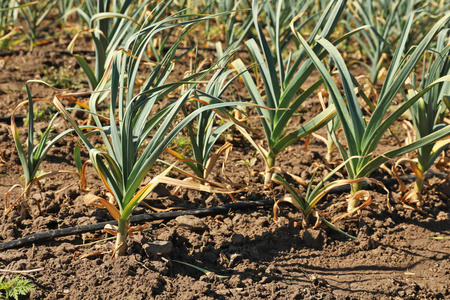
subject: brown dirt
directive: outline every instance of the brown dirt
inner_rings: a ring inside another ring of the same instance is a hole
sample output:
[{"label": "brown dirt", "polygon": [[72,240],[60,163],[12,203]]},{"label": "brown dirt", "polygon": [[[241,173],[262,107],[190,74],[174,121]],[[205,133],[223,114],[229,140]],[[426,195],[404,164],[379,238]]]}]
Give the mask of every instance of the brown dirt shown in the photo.
[{"label": "brown dirt", "polygon": [[[430,236],[450,236],[450,183],[431,180],[424,195],[426,214],[406,209],[398,203],[397,186],[388,187],[393,191],[392,211],[387,210],[385,194],[372,190],[373,204],[358,215],[336,223],[340,228],[359,238],[355,241],[329,229],[314,229],[302,230],[297,223],[301,215],[289,205],[282,205],[279,220],[274,220],[271,207],[231,211],[227,214],[200,218],[195,217],[150,223],[151,230],[130,238],[128,256],[111,260],[112,241],[85,244],[110,236],[102,231],[61,238],[52,241],[0,252],[0,269],[17,270],[44,269],[40,271],[24,274],[37,285],[30,299],[330,299],[450,299],[450,240],[431,240]],[[37,232],[101,222],[112,219],[105,210],[83,205],[83,193],[75,186],[59,192],[75,179],[66,175],[43,182],[42,190],[33,189],[32,198],[41,205],[43,213],[39,214],[36,204],[30,202],[33,218],[23,219],[15,212],[0,218],[0,242],[13,240]],[[61,56],[48,51],[53,45],[47,45],[30,52],[0,58],[5,62],[0,73],[0,117],[9,116],[15,106],[27,98],[23,86],[26,80],[40,77],[38,69],[46,65],[77,69],[75,60],[68,56]],[[239,160],[251,158],[254,150],[242,140],[237,140],[227,166],[227,173],[233,181],[254,186],[251,191],[237,195],[237,199],[270,199],[283,193],[281,188],[275,188],[273,193],[264,193],[260,190],[258,172],[264,169],[261,159],[250,169],[238,164]],[[303,141],[288,148],[277,161],[281,169],[308,179],[314,168],[314,163],[323,163],[325,145],[313,140],[306,154]],[[11,186],[20,182],[21,168],[8,125],[0,124],[0,195],[4,195]],[[183,206],[189,208],[207,207],[232,201],[227,196],[185,191],[180,196],[163,196],[153,193],[146,203],[158,207]],[[74,169],[71,150],[76,142],[75,137],[68,137],[50,152],[43,164],[44,170]],[[331,218],[345,212],[345,194],[329,194],[318,207]],[[32,94],[37,97],[51,97],[53,92],[46,87],[35,86]],[[101,188],[98,178],[91,171],[89,183],[92,188]],[[208,275],[176,261],[193,264],[213,272]],[[144,206],[136,209],[136,215],[152,211]],[[392,147],[392,142],[386,140],[381,147]],[[215,274],[230,276],[225,279],[218,278]],[[45,128],[45,120],[36,125]],[[21,126],[20,133],[26,132],[26,128]]]}]

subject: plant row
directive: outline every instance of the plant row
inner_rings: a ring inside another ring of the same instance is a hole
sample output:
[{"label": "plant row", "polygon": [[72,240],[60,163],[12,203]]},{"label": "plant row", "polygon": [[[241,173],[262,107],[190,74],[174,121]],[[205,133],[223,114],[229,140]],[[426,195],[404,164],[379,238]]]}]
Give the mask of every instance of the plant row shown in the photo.
[{"label": "plant row", "polygon": [[[227,145],[213,152],[217,140],[232,128],[240,132],[256,150],[265,164],[264,185],[282,184],[290,195],[278,200],[291,203],[302,212],[304,226],[310,226],[309,218],[316,205],[328,191],[338,186],[351,184],[351,193],[348,206],[349,214],[360,208],[360,201],[367,198],[367,192],[361,190],[363,181],[370,180],[371,174],[386,162],[417,150],[415,157],[404,158],[416,175],[415,188],[403,199],[421,210],[424,175],[448,146],[450,130],[445,121],[450,102],[449,20],[450,12],[444,3],[429,2],[425,7],[421,1],[255,1],[196,1],[158,3],[144,0],[137,4],[132,1],[85,1],[77,6],[71,1],[58,2],[65,18],[74,12],[84,22],[85,28],[76,34],[67,49],[73,53],[78,35],[90,33],[95,49],[95,65],[89,64],[85,56],[73,54],[88,79],[91,92],[56,95],[52,101],[33,99],[30,84],[40,81],[29,80],[26,85],[29,100],[19,104],[13,114],[11,128],[25,176],[23,194],[4,211],[9,213],[19,202],[24,213],[31,188],[42,179],[62,171],[39,174],[40,165],[48,151],[65,135],[76,134],[80,140],[73,152],[82,189],[88,190],[85,177],[88,164],[93,167],[109,193],[109,200],[91,195],[85,202],[106,208],[117,221],[115,254],[125,255],[128,233],[133,230],[128,221],[133,211],[158,184],[162,183],[216,193],[231,193],[230,186],[209,180],[211,171],[220,155],[230,150]],[[302,193],[278,174],[277,156],[289,146],[316,133],[321,128],[326,131],[327,157],[331,161],[331,151],[336,148],[341,158],[332,171],[314,186],[312,177]],[[222,42],[215,43],[216,61],[209,66],[193,63],[183,79],[174,79],[172,73],[178,61],[190,53],[196,62],[199,55],[199,33],[212,41],[214,31],[225,32]],[[411,114],[410,126],[413,130],[405,143],[380,155],[374,155],[382,138],[407,110]],[[47,101],[58,110],[37,143],[34,138],[33,104],[38,101]],[[321,99],[319,113],[303,123],[294,122],[295,115],[312,97]],[[23,147],[13,116],[20,107],[28,107],[28,137]],[[189,155],[168,149],[171,142],[183,129],[188,133],[192,150]],[[251,101],[230,101],[235,79],[243,83]],[[368,70],[365,83],[353,76],[349,69],[356,62]],[[157,162],[167,164],[167,169],[144,185],[144,180]],[[69,129],[53,134],[55,120],[62,116],[70,123]],[[90,123],[82,125],[71,114],[75,109],[89,114]],[[170,164],[159,159],[165,150],[177,158],[178,163]],[[188,40],[196,42],[192,50],[183,51],[180,45]],[[190,179],[184,180],[169,177],[168,173],[175,170]],[[244,45],[251,61],[235,56]],[[41,5],[44,11],[32,9],[44,19],[50,11],[47,6]],[[335,174],[344,170],[347,178],[329,181]],[[249,118],[260,122],[262,130],[250,127]],[[26,3],[18,7],[22,12],[38,4]],[[72,100],[87,94],[89,98],[87,103]],[[81,151],[87,151],[90,159],[83,161]],[[102,148],[96,147],[93,138],[102,143]],[[313,71],[321,74],[311,82]],[[401,100],[399,105],[393,106],[393,100]],[[149,70],[142,81],[143,69]],[[317,213],[317,217],[334,226]],[[1,12],[17,12],[17,8]],[[359,58],[350,52],[360,52]],[[180,168],[181,163],[191,171]]]}]

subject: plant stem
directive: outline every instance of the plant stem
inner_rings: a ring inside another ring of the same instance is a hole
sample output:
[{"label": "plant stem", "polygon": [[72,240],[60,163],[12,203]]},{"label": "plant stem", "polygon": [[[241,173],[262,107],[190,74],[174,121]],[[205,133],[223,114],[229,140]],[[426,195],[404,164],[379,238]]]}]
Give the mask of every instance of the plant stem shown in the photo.
[{"label": "plant stem", "polygon": [[267,186],[271,183],[271,179],[273,174],[273,170],[272,170],[275,165],[276,160],[276,156],[274,153],[270,152],[269,153],[266,162],[267,164],[266,171],[264,179],[264,185]]},{"label": "plant stem", "polygon": [[414,187],[414,191],[420,194],[422,193],[423,187],[424,184],[423,179],[418,176],[416,176],[415,186]]},{"label": "plant stem", "polygon": [[359,181],[359,182],[352,183],[351,186],[351,193],[352,195],[361,190],[363,181]]},{"label": "plant stem", "polygon": [[416,173],[416,180],[414,186],[414,192],[411,199],[413,203],[415,202],[418,208],[421,208],[423,205],[422,196],[422,192],[424,184],[424,175],[423,177],[419,176]]},{"label": "plant stem", "polygon": [[[27,202],[30,196],[30,190],[32,189],[28,189],[23,196],[21,203],[20,210],[20,214],[22,219],[26,219],[30,217],[29,207]],[[28,184],[24,186],[28,188]]]},{"label": "plant stem", "polygon": [[115,245],[115,252],[116,250],[114,257],[123,256],[126,254],[127,247],[128,223],[128,219],[125,220],[119,219],[117,237]]},{"label": "plant stem", "polygon": [[309,228],[310,227],[310,223],[308,219],[309,218],[309,214],[308,216],[303,216],[302,221],[302,228],[305,229]]},{"label": "plant stem", "polygon": [[[347,211],[349,212],[358,207],[359,203],[359,199],[355,198],[351,198],[348,202],[348,206]],[[351,184],[351,195],[353,195],[357,192],[361,190],[362,185],[362,181],[354,183]]]}]

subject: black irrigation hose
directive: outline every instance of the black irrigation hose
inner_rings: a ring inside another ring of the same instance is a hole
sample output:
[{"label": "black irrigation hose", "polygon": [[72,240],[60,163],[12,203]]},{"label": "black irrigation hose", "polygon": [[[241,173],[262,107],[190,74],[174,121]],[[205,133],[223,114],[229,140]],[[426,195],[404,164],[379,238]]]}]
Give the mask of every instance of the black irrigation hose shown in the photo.
[{"label": "black irrigation hose", "polygon": [[[257,201],[246,201],[222,205],[209,208],[205,208],[181,211],[165,212],[145,214],[135,215],[130,218],[130,223],[140,223],[149,222],[157,220],[166,220],[173,219],[179,216],[186,215],[192,215],[201,217],[226,213],[233,209],[237,209],[252,208],[260,206],[269,206],[274,204],[274,200],[261,200]],[[26,237],[6,242],[0,244],[0,250],[10,249],[22,246],[54,239],[60,237],[101,230],[108,224],[117,225],[117,221],[108,221],[94,224],[68,228],[52,230],[31,234]]]},{"label": "black irrigation hose", "polygon": [[[238,209],[251,208],[261,206],[269,206],[274,204],[274,200],[260,200],[258,201],[245,201],[207,208],[188,210],[183,211],[165,212],[146,214],[135,215],[130,218],[130,223],[141,223],[159,220],[166,220],[173,219],[179,216],[186,215],[192,215],[201,217],[227,213],[228,212],[233,209]],[[0,243],[0,250],[10,249],[34,243],[37,243],[61,237],[89,232],[101,230],[108,224],[117,225],[117,221],[108,221],[94,224],[68,228],[52,230],[36,233],[16,240]],[[341,193],[350,191],[349,185],[338,187],[330,191],[329,193]],[[390,186],[399,182],[393,178],[384,179],[376,179],[382,182],[386,186]],[[439,178],[444,178],[448,175],[444,173],[427,173],[426,178],[438,177]],[[415,175],[401,177],[402,180],[407,182],[415,180]],[[371,185],[363,185],[363,188],[369,188]]]},{"label": "black irrigation hose", "polygon": [[[16,124],[19,124],[17,125],[23,124],[23,120],[27,117],[24,115],[16,115],[14,119],[15,119]],[[11,124],[11,117],[0,117],[0,123],[5,123],[9,125]]]},{"label": "black irrigation hose", "polygon": [[[26,118],[28,117],[25,115],[15,115],[14,117],[16,125],[20,126],[23,125],[24,121],[25,117]],[[12,124],[11,123],[11,117],[0,117],[0,123]],[[56,113],[58,111],[53,109],[49,111],[44,112],[46,116],[51,116],[51,115]]]}]

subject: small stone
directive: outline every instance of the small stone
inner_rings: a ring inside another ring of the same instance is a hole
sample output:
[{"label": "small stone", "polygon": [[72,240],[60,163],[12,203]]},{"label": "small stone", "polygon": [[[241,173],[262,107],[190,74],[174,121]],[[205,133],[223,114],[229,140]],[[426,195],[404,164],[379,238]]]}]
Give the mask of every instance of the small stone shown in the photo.
[{"label": "small stone", "polygon": [[147,255],[147,256],[151,257],[162,256],[170,254],[173,250],[173,244],[171,241],[157,240],[153,241],[153,242],[146,244],[143,245],[143,249]]},{"label": "small stone", "polygon": [[200,231],[205,230],[208,228],[207,227],[200,218],[191,215],[188,215],[184,216],[178,216],[175,220],[179,226],[185,227],[193,231]]},{"label": "small stone", "polygon": [[245,237],[241,234],[233,234],[231,237],[231,242],[235,245],[240,245],[244,244],[245,240]]}]

